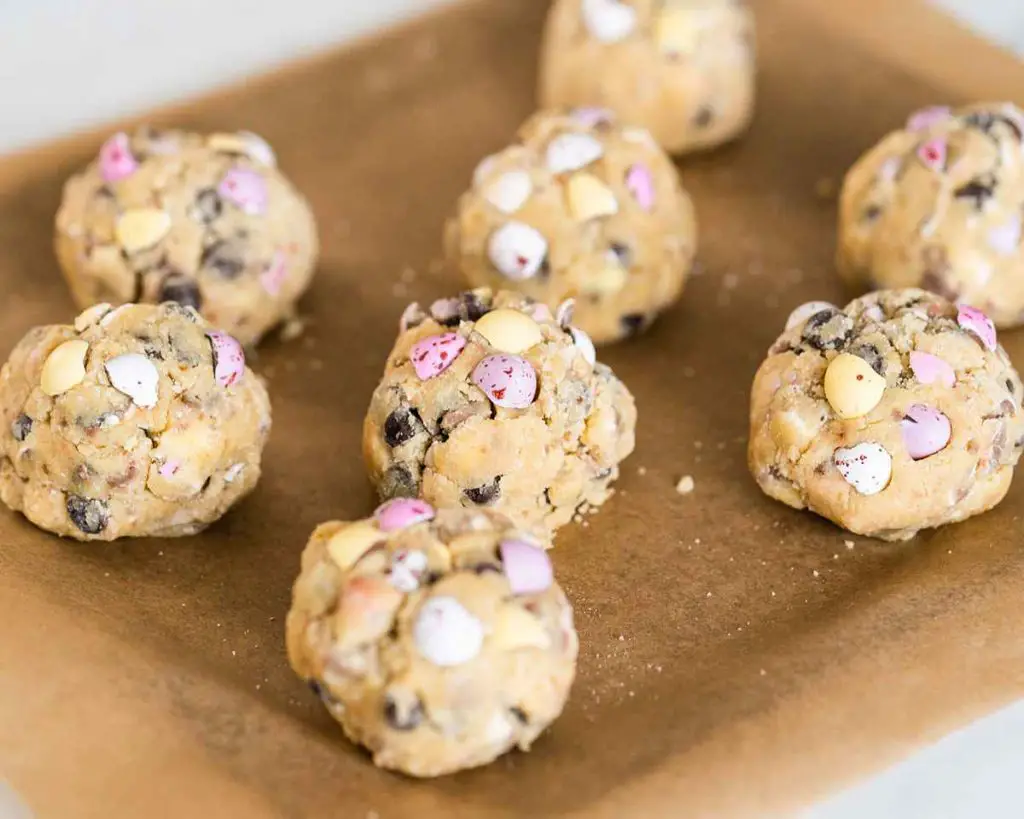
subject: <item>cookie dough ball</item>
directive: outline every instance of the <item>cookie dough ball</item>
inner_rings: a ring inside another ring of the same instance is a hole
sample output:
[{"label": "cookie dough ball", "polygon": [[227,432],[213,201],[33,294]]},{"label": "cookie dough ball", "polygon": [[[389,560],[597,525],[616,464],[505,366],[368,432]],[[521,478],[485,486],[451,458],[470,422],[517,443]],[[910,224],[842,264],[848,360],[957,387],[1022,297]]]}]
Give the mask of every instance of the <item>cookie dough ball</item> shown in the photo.
[{"label": "cookie dough ball", "polygon": [[568,324],[569,310],[563,309],[555,320],[548,309],[512,293],[479,290],[433,303],[428,314],[412,304],[404,316],[400,335],[388,360],[383,378],[373,395],[364,427],[363,445],[370,476],[383,499],[420,496],[437,506],[496,507],[529,528],[552,529],[568,522],[581,506],[596,507],[609,498],[611,485],[618,475],[620,462],[633,451],[636,411],[632,396],[609,368],[595,361],[593,346],[585,333]]},{"label": "cookie dough ball", "polygon": [[913,114],[904,128],[887,136],[856,163],[845,178],[840,203],[838,263],[840,274],[856,288],[915,286],[934,292],[952,301],[970,303],[985,311],[999,328],[1024,324],[1024,248],[1022,234],[1024,190],[1024,112],[1009,103],[992,103],[957,109],[931,108]]},{"label": "cookie dough ball", "polygon": [[318,526],[304,553],[287,623],[288,652],[293,669],[312,686],[350,739],[369,748],[377,765],[424,778],[488,763],[515,746],[525,750],[562,711],[574,677],[578,643],[570,605],[553,578],[544,544],[528,538],[500,514],[460,509],[437,510],[420,500],[395,500],[380,508],[373,519],[351,524],[332,522]]},{"label": "cookie dough ball", "polygon": [[447,256],[473,286],[512,287],[554,309],[566,298],[576,298],[576,323],[598,343],[612,342],[640,331],[679,297],[696,249],[696,226],[692,202],[682,188],[673,165],[645,131],[620,127],[604,112],[584,111],[572,114],[540,113],[522,127],[517,144],[483,161],[474,174],[473,188],[460,199],[457,216],[449,222],[446,239]]},{"label": "cookie dough ball", "polygon": [[109,540],[129,536],[177,536],[194,534],[222,516],[230,507],[254,488],[260,475],[261,455],[271,424],[269,399],[261,381],[246,368],[242,349],[232,337],[210,328],[193,309],[170,303],[162,305],[94,305],[71,325],[35,327],[21,340],[0,372],[0,500],[44,530],[80,540]]},{"label": "cookie dough ball", "polygon": [[1006,494],[1024,442],[1021,380],[998,342],[992,322],[981,312],[916,289],[873,292],[842,309],[817,301],[796,308],[756,376],[752,393],[749,463],[754,476],[766,494],[796,508],[808,508],[855,533],[891,540],[906,540],[922,529],[959,521],[994,507]]},{"label": "cookie dough ball", "polygon": [[198,309],[207,320],[248,346],[294,312],[295,304],[311,281],[318,250],[314,219],[306,201],[276,168],[274,154],[264,141],[252,133],[216,134],[206,137],[183,132],[143,129],[131,136],[118,132],[102,146],[98,159],[67,182],[56,225],[56,252],[74,299],[81,309],[100,302],[112,303],[173,301]]},{"label": "cookie dough ball", "polygon": [[558,0],[550,12],[542,49],[540,75],[540,102],[545,107],[601,106],[615,111],[623,120],[647,128],[667,151],[676,154],[717,145],[732,139],[746,129],[753,114],[756,74],[753,13],[737,0]]}]

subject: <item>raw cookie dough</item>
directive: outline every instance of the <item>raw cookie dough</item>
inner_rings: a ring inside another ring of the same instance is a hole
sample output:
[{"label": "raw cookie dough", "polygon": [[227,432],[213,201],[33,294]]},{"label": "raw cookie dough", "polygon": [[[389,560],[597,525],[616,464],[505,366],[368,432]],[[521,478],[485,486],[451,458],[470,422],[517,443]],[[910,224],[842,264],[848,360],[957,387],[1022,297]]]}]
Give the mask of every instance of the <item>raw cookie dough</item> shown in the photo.
[{"label": "raw cookie dough", "polygon": [[852,532],[889,540],[905,540],[923,529],[963,520],[994,507],[1006,494],[1024,442],[1021,381],[1002,347],[997,344],[994,326],[982,312],[916,289],[880,291],[854,301],[842,310],[818,301],[797,307],[755,378],[752,393],[749,463],[754,476],[766,494],[796,508],[808,508]]},{"label": "raw cookie dough", "polygon": [[643,130],[619,127],[605,111],[579,111],[571,114],[539,113],[522,127],[517,144],[483,161],[475,172],[473,188],[460,199],[457,216],[447,224],[446,253],[472,286],[512,287],[555,309],[565,298],[576,298],[576,323],[598,343],[615,341],[641,331],[678,298],[691,266],[697,243],[694,209],[671,162]]},{"label": "raw cookie dough", "polygon": [[916,286],[935,292],[952,301],[970,303],[985,311],[1000,328],[1024,324],[1024,246],[1021,241],[1024,204],[1024,112],[1010,103],[988,103],[958,109],[932,108],[913,113],[904,129],[888,135],[855,164],[845,179],[840,202],[838,268],[844,279],[857,288]]},{"label": "raw cookie dough", "polygon": [[208,326],[193,309],[170,303],[162,305],[95,305],[76,319],[74,325],[41,326],[30,331],[16,347],[0,372],[0,500],[44,530],[80,540],[110,540],[127,536],[177,536],[194,534],[222,516],[230,507],[254,488],[260,475],[261,453],[271,425],[270,406],[264,385],[246,368],[242,348],[233,338]]},{"label": "raw cookie dough", "polygon": [[756,70],[753,12],[742,3],[731,0],[558,0],[550,12],[542,49],[540,75],[540,102],[542,107],[604,106],[615,111],[623,120],[647,128],[667,151],[676,154],[717,145],[733,138],[746,129],[753,114]]},{"label": "raw cookie dough", "polygon": [[369,748],[376,765],[423,778],[486,764],[516,746],[525,750],[562,711],[574,676],[578,644],[571,607],[553,578],[545,546],[518,532],[504,516],[491,512],[455,509],[435,510],[423,501],[402,499],[385,504],[372,519],[351,524],[332,522],[317,527],[302,557],[302,571],[294,587],[292,607],[287,619],[287,643],[291,666],[316,692],[350,739]]},{"label": "raw cookie dough", "polygon": [[67,182],[56,222],[55,249],[76,304],[81,308],[100,302],[120,303],[173,301],[196,308],[213,325],[229,333],[248,346],[294,312],[295,304],[310,283],[318,251],[316,228],[308,203],[276,168],[274,154],[262,139],[246,132],[203,136],[184,132],[141,129],[132,136],[116,133],[102,146],[98,159]]},{"label": "raw cookie dough", "polygon": [[373,395],[364,426],[363,445],[370,476],[382,499],[420,496],[438,506],[496,507],[529,528],[552,529],[568,522],[582,505],[598,506],[608,498],[621,461],[633,451],[636,411],[632,396],[607,366],[595,362],[594,349],[586,334],[569,324],[570,310],[563,307],[556,320],[544,305],[532,304],[518,294],[481,289],[435,302],[428,313],[411,304],[403,317],[401,332],[388,360],[383,378]]}]

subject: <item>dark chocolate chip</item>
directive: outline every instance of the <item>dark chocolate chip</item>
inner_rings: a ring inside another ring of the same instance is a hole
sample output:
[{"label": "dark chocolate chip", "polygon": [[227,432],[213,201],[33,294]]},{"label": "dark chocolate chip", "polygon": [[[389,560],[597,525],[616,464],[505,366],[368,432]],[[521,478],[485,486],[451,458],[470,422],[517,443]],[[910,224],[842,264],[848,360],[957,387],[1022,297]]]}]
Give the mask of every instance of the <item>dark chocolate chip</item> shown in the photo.
[{"label": "dark chocolate chip", "polygon": [[1007,388],[1010,393],[1013,394],[1015,393],[1015,387],[1012,379],[1007,378],[1005,382]]},{"label": "dark chocolate chip", "polygon": [[159,298],[161,302],[174,302],[183,306],[191,307],[197,311],[201,309],[202,300],[199,288],[195,281],[179,274],[172,274],[165,278],[162,284]]},{"label": "dark chocolate chip", "polygon": [[502,476],[498,475],[492,481],[486,484],[464,490],[464,495],[473,503],[479,505],[486,505],[495,501],[500,495],[500,485]]},{"label": "dark chocolate chip", "polygon": [[473,566],[472,569],[476,575],[482,575],[488,573],[502,573],[502,568],[498,565],[494,563],[481,563]]},{"label": "dark chocolate chip", "polygon": [[204,482],[202,486],[200,492],[204,492],[208,489],[211,484],[212,480],[212,476],[208,476]]},{"label": "dark chocolate chip", "polygon": [[425,715],[422,701],[417,698],[411,704],[398,702],[390,693],[385,696],[384,713],[385,719],[390,727],[399,731],[408,731],[413,730],[421,724]]},{"label": "dark chocolate chip", "polygon": [[31,432],[33,424],[33,420],[23,412],[11,425],[11,431],[13,436],[17,441],[21,442],[25,440]]},{"label": "dark chocolate chip", "polygon": [[402,497],[417,498],[419,488],[418,481],[406,466],[399,464],[395,464],[388,469],[382,477],[379,492],[384,500]]},{"label": "dark chocolate chip", "polygon": [[527,725],[529,722],[528,716],[524,710],[518,707],[511,707],[509,710],[510,714],[523,725]]},{"label": "dark chocolate chip", "polygon": [[862,221],[869,223],[875,222],[882,215],[882,208],[876,204],[871,204],[866,207],[862,213]]},{"label": "dark chocolate chip", "polygon": [[325,686],[313,679],[310,679],[306,681],[310,689],[325,705],[332,706],[337,704],[337,700]]},{"label": "dark chocolate chip", "polygon": [[73,523],[84,533],[93,535],[101,533],[107,526],[109,519],[107,507],[103,501],[69,494],[66,501],[66,510]]},{"label": "dark chocolate chip", "polygon": [[848,352],[864,360],[878,375],[884,375],[885,367],[885,361],[881,352],[875,345],[868,343],[859,343],[850,347]]},{"label": "dark chocolate chip", "polygon": [[96,196],[100,198],[114,199],[115,197],[113,191],[109,185],[103,184],[96,192]]},{"label": "dark chocolate chip", "polygon": [[421,586],[431,586],[440,580],[443,575],[441,572],[430,570],[421,579]]},{"label": "dark chocolate chip", "polygon": [[467,321],[474,322],[478,320],[491,311],[491,304],[483,300],[477,293],[470,291],[466,291],[461,294],[460,314],[462,319]]},{"label": "dark chocolate chip", "polygon": [[622,267],[628,269],[632,263],[632,251],[628,245],[620,242],[610,242],[610,249],[611,252]]},{"label": "dark chocolate chip", "polygon": [[954,198],[973,200],[974,208],[979,211],[983,210],[988,200],[995,195],[996,180],[993,174],[971,180],[954,191]]},{"label": "dark chocolate chip", "polygon": [[1001,124],[1010,129],[1017,141],[1024,141],[1024,135],[1018,123],[1011,118],[1003,115],[989,112],[973,112],[964,117],[965,124],[978,129],[990,136],[996,125]]},{"label": "dark chocolate chip", "polygon": [[402,445],[425,430],[417,410],[402,406],[390,413],[385,422],[383,432],[385,443],[392,448]]},{"label": "dark chocolate chip", "polygon": [[714,111],[711,106],[703,105],[698,111],[693,121],[696,128],[705,128],[711,125],[714,120]]},{"label": "dark chocolate chip", "polygon": [[828,308],[816,313],[809,318],[805,325],[801,336],[804,342],[821,351],[843,349],[852,337],[854,330],[854,324],[851,318],[844,313],[834,308]]},{"label": "dark chocolate chip", "polygon": [[629,337],[639,334],[645,327],[647,323],[647,316],[639,313],[634,313],[625,315],[620,319],[620,323],[623,329],[624,336]]},{"label": "dark chocolate chip", "polygon": [[211,223],[221,216],[223,209],[223,203],[221,197],[214,188],[205,188],[197,193],[191,213],[193,218],[205,224]]},{"label": "dark chocolate chip", "polygon": [[201,266],[214,271],[224,279],[236,279],[243,271],[245,265],[238,248],[228,242],[222,240],[215,242],[204,250],[201,257]]}]

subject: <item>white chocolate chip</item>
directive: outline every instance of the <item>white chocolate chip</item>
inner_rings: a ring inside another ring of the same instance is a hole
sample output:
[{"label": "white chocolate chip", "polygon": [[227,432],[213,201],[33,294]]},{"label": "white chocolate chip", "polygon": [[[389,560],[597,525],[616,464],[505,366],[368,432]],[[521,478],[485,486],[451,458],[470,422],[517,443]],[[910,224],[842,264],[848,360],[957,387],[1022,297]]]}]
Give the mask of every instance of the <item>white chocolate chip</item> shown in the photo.
[{"label": "white chocolate chip", "polygon": [[109,312],[113,309],[111,305],[106,303],[100,303],[92,306],[83,311],[74,321],[74,327],[77,332],[81,333],[98,322]]},{"label": "white chocolate chip", "polygon": [[587,173],[579,173],[570,177],[566,186],[566,193],[570,214],[577,220],[583,222],[598,218],[614,215],[619,209],[617,200],[612,190],[595,176]]},{"label": "white chocolate chip", "polygon": [[484,639],[484,629],[482,623],[468,611],[458,600],[450,596],[439,596],[427,600],[422,606],[413,625],[412,633],[414,642],[419,653],[430,662],[441,667],[453,667],[467,662],[479,655]]},{"label": "white chocolate chip", "polygon": [[105,364],[105,369],[113,387],[120,392],[130,397],[135,405],[144,408],[153,408],[158,402],[159,372],[155,366],[146,356],[135,353],[127,353],[108,360]]},{"label": "white chocolate chip", "polygon": [[697,12],[693,9],[678,7],[666,7],[657,18],[654,27],[654,39],[662,53],[672,55],[690,55],[696,51],[700,35]]},{"label": "white chocolate chip", "polygon": [[844,479],[860,494],[868,496],[876,494],[884,490],[889,483],[892,472],[892,457],[879,443],[865,442],[850,448],[837,448],[833,455],[833,461]]},{"label": "white chocolate chip", "polygon": [[368,551],[376,544],[385,540],[385,536],[377,527],[373,520],[363,520],[346,526],[333,535],[329,540],[326,546],[327,551],[334,563],[343,571],[350,568]]},{"label": "white chocolate chip", "polygon": [[488,256],[495,268],[507,277],[514,280],[523,280],[531,278],[537,274],[547,254],[548,244],[543,235],[533,227],[519,221],[510,221],[494,232],[488,242]]},{"label": "white chocolate chip", "polygon": [[547,649],[550,645],[550,636],[538,618],[515,604],[503,606],[498,614],[489,639],[497,649],[507,651],[528,648]]},{"label": "white chocolate chip", "polygon": [[532,194],[533,188],[529,173],[522,171],[513,171],[501,175],[485,188],[484,195],[489,203],[505,214],[513,214],[523,206]]},{"label": "white chocolate chip", "polygon": [[789,330],[806,323],[806,321],[814,315],[824,310],[837,309],[833,304],[823,301],[812,301],[803,304],[794,309],[788,317],[784,329]]},{"label": "white chocolate chip", "polygon": [[634,8],[617,0],[583,0],[581,9],[583,22],[593,37],[603,43],[614,43],[623,40],[635,30],[637,22],[637,14]]},{"label": "white chocolate chip", "polygon": [[579,170],[593,163],[603,156],[604,150],[600,142],[590,135],[575,133],[565,133],[556,137],[549,143],[546,153],[546,164],[551,174],[562,174]]},{"label": "white chocolate chip", "polygon": [[131,304],[123,304],[106,313],[99,321],[99,326],[106,327],[114,321],[119,316],[132,309],[135,305]]},{"label": "white chocolate chip", "polygon": [[588,363],[593,367],[596,363],[596,352],[594,344],[588,334],[582,330],[571,325],[568,330],[573,340],[575,345],[581,352]]},{"label": "white chocolate chip", "polygon": [[162,240],[170,231],[172,222],[169,214],[158,208],[140,208],[127,211],[119,217],[115,227],[115,236],[120,247],[128,254],[136,253],[154,246]]},{"label": "white chocolate chip", "polygon": [[583,292],[601,295],[616,293],[622,290],[628,280],[628,272],[618,264],[613,265],[609,264],[591,273],[586,280],[581,283]]},{"label": "white chocolate chip", "polygon": [[517,310],[507,309],[496,309],[482,316],[476,323],[474,329],[488,341],[491,346],[500,351],[515,354],[521,353],[540,343],[544,339],[536,320]]},{"label": "white chocolate chip", "polygon": [[645,147],[660,149],[658,144],[649,130],[638,127],[629,127],[622,130],[621,135],[624,140],[636,144],[647,146]]},{"label": "white chocolate chip", "polygon": [[82,382],[85,376],[85,359],[90,344],[81,340],[71,340],[61,344],[50,353],[43,366],[40,378],[40,386],[45,394],[52,397],[62,394]]}]

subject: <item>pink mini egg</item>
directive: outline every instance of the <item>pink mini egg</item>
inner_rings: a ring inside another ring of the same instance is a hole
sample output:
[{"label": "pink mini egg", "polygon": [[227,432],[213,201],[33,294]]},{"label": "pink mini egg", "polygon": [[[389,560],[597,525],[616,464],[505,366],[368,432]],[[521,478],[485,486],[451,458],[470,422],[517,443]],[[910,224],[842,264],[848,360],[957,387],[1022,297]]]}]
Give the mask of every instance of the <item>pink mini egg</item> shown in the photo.
[{"label": "pink mini egg", "polygon": [[209,331],[205,334],[210,339],[213,351],[215,379],[220,386],[227,388],[239,381],[243,377],[245,370],[245,355],[241,344],[233,337],[226,333],[219,331]]},{"label": "pink mini egg", "polygon": [[488,397],[497,406],[514,409],[525,409],[534,402],[537,390],[537,379],[535,371],[528,361],[518,356],[510,355],[493,355],[483,359],[472,372],[472,380]]},{"label": "pink mini egg", "polygon": [[131,176],[138,168],[138,163],[131,151],[128,136],[122,132],[113,135],[102,146],[99,153],[99,166],[101,175],[105,182],[116,182]]},{"label": "pink mini egg", "polygon": [[955,385],[956,377],[954,369],[946,361],[939,357],[922,351],[912,351],[909,356],[911,368],[917,380],[923,384],[939,383],[951,389]]},{"label": "pink mini egg", "polygon": [[411,350],[410,356],[414,369],[421,380],[427,380],[436,376],[447,370],[464,349],[466,345],[466,339],[457,333],[447,333],[439,335],[431,336],[416,343]]},{"label": "pink mini egg", "polygon": [[654,209],[656,197],[653,175],[647,166],[638,162],[630,167],[626,176],[626,187],[643,210],[650,212]]},{"label": "pink mini egg", "polygon": [[910,115],[906,124],[906,129],[913,132],[921,132],[927,130],[933,126],[949,119],[951,115],[951,108],[944,106],[932,106],[916,111]]},{"label": "pink mini egg", "polygon": [[997,337],[995,328],[993,323],[986,314],[976,308],[966,305],[959,305],[958,309],[957,322],[962,329],[976,336],[987,349],[995,351],[997,344]]},{"label": "pink mini egg", "polygon": [[222,179],[218,187],[218,192],[224,198],[249,215],[263,215],[266,211],[268,197],[266,183],[262,175],[249,169],[237,167],[228,171]]},{"label": "pink mini egg", "polygon": [[271,295],[275,296],[279,294],[284,283],[287,277],[287,268],[285,254],[278,250],[274,255],[269,265],[260,275],[260,282],[264,289]]},{"label": "pink mini egg", "polygon": [[383,504],[376,510],[375,515],[379,529],[383,532],[392,532],[407,528],[418,523],[431,520],[435,514],[434,508],[423,500],[406,498],[397,498]]},{"label": "pink mini egg", "polygon": [[523,540],[509,539],[501,542],[499,550],[504,567],[505,574],[508,579],[513,594],[531,594],[544,591],[553,584],[553,568],[549,557],[544,549]]},{"label": "pink mini egg", "polygon": [[914,404],[908,410],[901,423],[901,431],[905,446],[912,459],[920,460],[935,454],[945,448],[951,438],[951,426],[948,417],[936,409],[922,404]]}]

